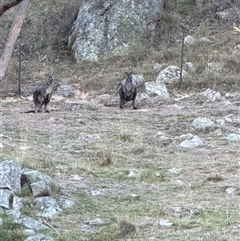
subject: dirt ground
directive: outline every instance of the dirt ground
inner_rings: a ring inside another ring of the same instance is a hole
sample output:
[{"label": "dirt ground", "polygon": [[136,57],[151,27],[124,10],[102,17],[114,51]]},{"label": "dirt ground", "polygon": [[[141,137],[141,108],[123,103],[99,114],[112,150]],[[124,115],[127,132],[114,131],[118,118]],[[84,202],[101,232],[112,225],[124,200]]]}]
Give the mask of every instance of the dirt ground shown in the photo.
[{"label": "dirt ground", "polygon": [[[49,105],[50,113],[21,113],[34,106],[29,99],[6,98],[1,100],[1,134],[0,138],[2,158],[18,159],[23,168],[37,169],[49,175],[56,184],[60,186],[61,192],[54,195],[66,195],[75,201],[75,206],[49,222],[60,232],[61,237],[55,236],[55,240],[190,240],[239,240],[240,220],[239,210],[240,196],[239,181],[240,143],[227,143],[226,136],[230,133],[240,133],[240,93],[232,93],[232,98],[214,102],[208,102],[198,93],[176,95],[169,101],[163,101],[153,97],[146,103],[139,103],[140,108],[133,111],[129,105],[121,111],[117,105],[105,106],[104,102],[108,99],[108,95],[97,96],[93,94],[85,95],[77,99],[65,99],[54,95]],[[224,127],[198,133],[190,125],[196,117],[209,117],[215,124],[217,119],[231,118],[232,122],[225,121]],[[203,146],[196,148],[180,148],[180,136],[189,132],[200,137],[204,142]],[[121,232],[122,237],[112,236],[113,230],[118,230],[120,220],[125,220],[135,226],[134,232],[127,230]],[[101,220],[100,224],[93,224],[91,220]]]}]

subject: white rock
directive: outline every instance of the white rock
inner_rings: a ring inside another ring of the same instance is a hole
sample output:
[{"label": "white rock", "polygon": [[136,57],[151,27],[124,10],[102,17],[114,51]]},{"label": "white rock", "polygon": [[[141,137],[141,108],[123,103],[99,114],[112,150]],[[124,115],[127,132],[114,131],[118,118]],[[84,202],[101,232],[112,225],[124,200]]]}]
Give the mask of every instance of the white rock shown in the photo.
[{"label": "white rock", "polygon": [[139,170],[133,169],[135,170],[130,170],[128,176],[129,177],[133,178],[137,178],[140,177],[141,173]]},{"label": "white rock", "polygon": [[170,227],[174,224],[168,221],[170,220],[161,219],[160,220],[155,222],[153,225],[155,226]]},{"label": "white rock", "polygon": [[236,189],[232,187],[230,187],[226,189],[226,194],[233,196],[235,192]]},{"label": "white rock", "polygon": [[230,142],[240,142],[240,135],[238,134],[233,133],[229,134],[226,138],[227,141]]},{"label": "white rock", "polygon": [[182,142],[181,142],[179,146],[181,147],[188,148],[195,148],[203,145],[203,141],[197,136],[194,136],[193,138],[189,140],[185,140]]},{"label": "white rock", "polygon": [[98,218],[94,219],[88,222],[89,225],[94,226],[100,226],[105,224],[105,223],[102,219]]},{"label": "white rock", "polygon": [[207,100],[213,102],[217,100],[218,101],[222,100],[221,99],[221,95],[220,93],[208,88],[206,91],[202,92],[202,95],[205,96]]},{"label": "white rock", "polygon": [[182,168],[178,168],[174,167],[168,170],[170,173],[176,174],[180,173],[181,169]]},{"label": "white rock", "polygon": [[189,35],[185,37],[184,40],[184,44],[187,45],[191,45],[195,43],[195,39],[191,36]]}]

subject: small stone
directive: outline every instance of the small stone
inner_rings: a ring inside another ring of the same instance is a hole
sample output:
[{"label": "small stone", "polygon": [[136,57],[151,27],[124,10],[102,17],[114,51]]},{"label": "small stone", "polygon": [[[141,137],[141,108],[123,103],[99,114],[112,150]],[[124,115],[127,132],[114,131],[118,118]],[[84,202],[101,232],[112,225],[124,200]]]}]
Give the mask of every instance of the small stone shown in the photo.
[{"label": "small stone", "polygon": [[225,126],[225,122],[224,119],[217,119],[216,121],[217,127],[219,127],[220,128]]},{"label": "small stone", "polygon": [[180,186],[184,186],[185,183],[181,180],[177,180],[176,183]]},{"label": "small stone", "polygon": [[154,227],[155,226],[170,227],[174,224],[170,222],[169,221],[164,219],[160,219],[160,220],[154,223]]},{"label": "small stone", "polygon": [[23,230],[23,232],[26,236],[30,236],[35,234],[35,231],[32,229],[27,229]]},{"label": "small stone", "polygon": [[101,192],[100,191],[92,190],[91,193],[92,196],[97,196],[101,195]]},{"label": "small stone", "polygon": [[195,39],[191,36],[189,35],[185,37],[184,40],[184,44],[189,45],[191,45],[195,43]]},{"label": "small stone", "polygon": [[178,168],[174,167],[168,170],[168,171],[173,174],[177,174],[180,173],[181,169],[182,168]]},{"label": "small stone", "polygon": [[136,178],[140,177],[141,173],[139,170],[133,169],[135,170],[130,170],[128,176],[128,177],[132,178]]},{"label": "small stone", "polygon": [[204,117],[201,117],[194,119],[192,123],[192,128],[193,126],[196,130],[203,131],[209,130],[214,128],[214,123],[208,118]]},{"label": "small stone", "polygon": [[105,223],[102,219],[98,218],[94,219],[88,222],[89,225],[94,226],[100,226],[105,224]]},{"label": "small stone", "polygon": [[226,137],[226,140],[229,142],[239,142],[240,140],[240,135],[238,134],[232,133],[230,134]]},{"label": "small stone", "polygon": [[230,187],[226,189],[226,194],[233,196],[235,193],[235,191],[236,189],[232,187]]},{"label": "small stone", "polygon": [[188,148],[195,148],[203,145],[203,141],[197,136],[194,136],[192,139],[183,141],[184,142],[181,142],[179,146],[181,147]]},{"label": "small stone", "polygon": [[234,96],[234,95],[230,93],[226,93],[225,96],[227,98],[233,98]]}]

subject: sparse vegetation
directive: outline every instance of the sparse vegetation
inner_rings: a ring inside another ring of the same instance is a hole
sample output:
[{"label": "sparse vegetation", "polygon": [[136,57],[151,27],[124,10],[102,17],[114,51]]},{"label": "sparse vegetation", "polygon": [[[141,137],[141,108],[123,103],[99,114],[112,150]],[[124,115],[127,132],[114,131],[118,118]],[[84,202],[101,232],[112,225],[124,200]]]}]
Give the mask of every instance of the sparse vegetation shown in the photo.
[{"label": "sparse vegetation", "polygon": [[[0,159],[19,159],[22,168],[36,169],[49,175],[57,185],[51,188],[54,196],[65,193],[75,200],[75,206],[49,222],[56,226],[61,235],[60,237],[50,230],[46,232],[57,241],[147,240],[151,237],[157,240],[223,240],[236,241],[239,235],[239,205],[240,192],[238,187],[232,196],[225,193],[227,185],[236,186],[239,179],[239,143],[227,145],[223,136],[231,130],[232,126],[239,127],[239,120],[227,123],[220,134],[210,130],[206,132],[197,133],[205,140],[205,146],[194,149],[183,149],[178,147],[178,137],[189,132],[194,132],[191,128],[192,119],[202,115],[211,116],[213,120],[224,119],[226,115],[231,114],[237,119],[238,113],[233,107],[213,102],[205,102],[196,94],[209,87],[224,93],[235,93],[229,100],[239,106],[240,66],[239,56],[232,54],[232,50],[239,42],[239,33],[233,34],[233,22],[224,22],[215,18],[216,4],[220,3],[221,8],[227,4],[237,5],[239,1],[209,1],[208,8],[204,5],[196,9],[193,1],[187,0],[183,1],[167,0],[165,9],[158,17],[158,25],[151,43],[147,38],[129,45],[129,53],[124,57],[113,57],[97,63],[85,62],[76,63],[66,45],[66,41],[77,10],[84,1],[70,0],[67,4],[64,0],[32,1],[26,23],[22,31],[23,57],[22,67],[24,91],[30,92],[37,81],[41,82],[51,71],[61,84],[79,84],[82,92],[88,93],[90,97],[85,99],[58,100],[53,98],[51,103],[52,113],[30,114],[27,117],[19,114],[23,108],[28,108],[31,102],[24,99],[18,100],[10,98],[0,100],[2,120],[0,140]],[[179,26],[180,21],[186,24],[190,29],[197,42],[185,48],[185,62],[192,62],[196,71],[184,77],[181,91],[176,90],[177,86],[169,86],[172,100],[162,103],[154,99],[153,103],[144,105],[142,110],[134,112],[129,108],[120,111],[119,106],[111,108],[101,105],[95,100],[96,94],[117,95],[118,83],[126,71],[144,75],[145,81],[152,81],[157,76],[152,67],[156,63],[179,66],[181,54],[181,42],[182,30]],[[0,230],[0,241],[23,241],[22,226],[14,224],[7,216],[1,216],[4,224]],[[18,62],[16,49],[7,80],[1,86],[4,90],[4,95],[17,89],[16,84]],[[6,34],[11,24],[12,15],[8,13],[1,20],[0,26],[2,39],[6,39]],[[159,219],[165,219],[174,224],[170,227],[154,226]],[[26,202],[21,212],[35,218]],[[89,221],[98,218],[104,221],[102,225],[90,225]],[[171,140],[162,141],[157,132],[164,132]],[[136,171],[140,176],[128,176],[131,170]],[[173,174],[168,170],[175,167],[180,171]],[[180,207],[181,211],[173,211],[173,207]],[[234,23],[239,25],[239,19],[235,18]],[[198,41],[201,37],[210,41]],[[77,175],[79,179],[73,179],[73,175]],[[4,43],[0,43],[0,52]],[[182,96],[187,98],[175,100]]]},{"label": "sparse vegetation", "polygon": [[18,224],[13,221],[13,218],[7,215],[3,214],[1,214],[0,217],[2,219],[2,223],[0,229],[0,241],[19,241],[24,239],[25,237],[25,235],[23,233],[23,231],[21,225]]}]

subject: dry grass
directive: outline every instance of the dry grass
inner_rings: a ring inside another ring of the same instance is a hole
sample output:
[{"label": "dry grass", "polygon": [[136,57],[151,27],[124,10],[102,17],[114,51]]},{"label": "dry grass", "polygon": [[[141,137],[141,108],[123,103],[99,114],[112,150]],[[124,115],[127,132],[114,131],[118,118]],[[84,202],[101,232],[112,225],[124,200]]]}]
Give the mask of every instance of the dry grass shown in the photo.
[{"label": "dry grass", "polygon": [[[239,120],[237,106],[222,107],[220,103],[209,103],[198,100],[196,96],[178,101],[172,101],[161,104],[153,100],[151,107],[142,105],[142,109],[134,111],[129,108],[120,111],[117,107],[105,107],[97,101],[98,94],[106,94],[117,95],[118,82],[122,79],[125,71],[131,70],[138,74],[143,74],[146,81],[154,80],[156,76],[152,69],[156,62],[179,66],[181,51],[181,31],[178,24],[192,7],[190,0],[186,6],[179,3],[173,12],[173,1],[169,0],[169,5],[159,20],[159,24],[165,26],[164,32],[158,31],[161,36],[151,47],[143,42],[132,45],[128,56],[106,60],[98,63],[74,62],[68,54],[63,43],[69,30],[67,24],[73,20],[72,6],[83,2],[71,0],[67,9],[62,1],[50,1],[51,8],[47,7],[46,1],[32,3],[27,20],[31,20],[23,31],[27,39],[23,59],[23,89],[30,92],[35,81],[41,81],[47,73],[53,72],[59,83],[80,84],[81,91],[90,93],[85,100],[76,99],[60,101],[53,98],[50,104],[51,114],[18,114],[30,107],[31,103],[23,99],[8,99],[0,101],[2,118],[1,129],[1,159],[17,159],[24,168],[36,169],[50,175],[52,179],[62,187],[62,191],[74,198],[76,203],[73,209],[68,210],[51,222],[61,232],[61,238],[52,233],[48,234],[56,240],[148,240],[152,238],[157,240],[236,240],[239,235],[239,206],[240,192],[237,184],[239,180],[239,162],[240,156],[238,144],[228,144],[224,138],[234,127],[239,127]],[[232,102],[239,103],[240,97],[238,92],[240,84],[238,57],[230,54],[234,46],[239,43],[239,36],[234,35],[231,28],[216,28],[216,22],[209,22],[200,20],[198,25],[190,21],[190,25],[196,38],[205,37],[210,39],[211,43],[201,43],[188,47],[185,51],[185,60],[194,64],[197,72],[184,78],[181,93],[173,89],[177,86],[169,86],[171,94],[194,94],[212,86],[223,93],[232,91],[234,95]],[[205,146],[194,149],[179,149],[176,137],[193,131],[190,126],[194,118],[202,115],[215,119],[221,119],[231,113],[236,121],[229,123],[220,136],[212,131],[198,135],[205,140]],[[6,89],[11,89],[9,83],[13,83],[12,89],[16,88],[17,60],[14,55],[8,79],[12,82],[6,82]],[[100,217],[104,222],[104,226],[91,226],[87,222]],[[173,225],[169,227],[163,227],[155,224],[161,219],[169,220]],[[67,19],[60,22],[60,26],[53,30],[46,28],[46,22],[49,28],[60,18]],[[5,27],[10,26],[10,15],[5,15],[3,21]],[[235,187],[235,192],[232,196],[225,192],[228,187]],[[162,131],[169,139],[164,141],[156,134]],[[74,181],[71,175],[78,175],[82,180]],[[171,168],[180,169],[179,173],[170,173]],[[45,33],[51,30],[53,35],[48,38]],[[44,10],[34,15],[35,8]],[[131,171],[140,175],[130,177]],[[33,214],[26,207],[24,212]],[[197,13],[196,22],[202,13]],[[33,38],[29,39],[31,30]]]}]

